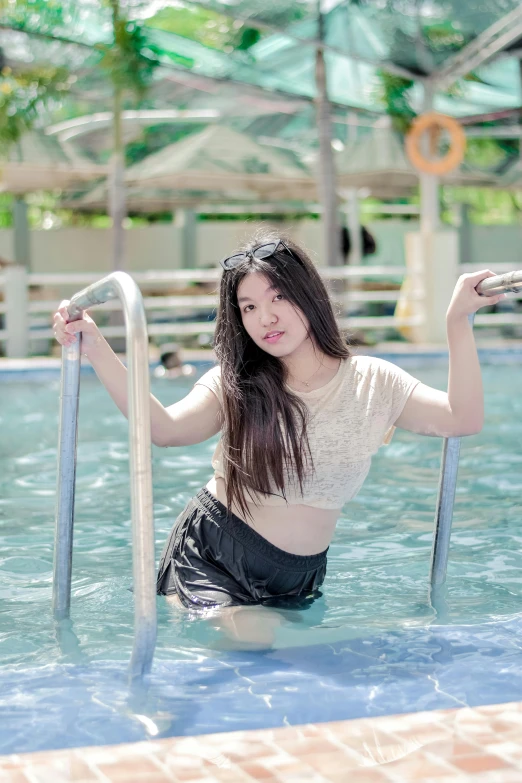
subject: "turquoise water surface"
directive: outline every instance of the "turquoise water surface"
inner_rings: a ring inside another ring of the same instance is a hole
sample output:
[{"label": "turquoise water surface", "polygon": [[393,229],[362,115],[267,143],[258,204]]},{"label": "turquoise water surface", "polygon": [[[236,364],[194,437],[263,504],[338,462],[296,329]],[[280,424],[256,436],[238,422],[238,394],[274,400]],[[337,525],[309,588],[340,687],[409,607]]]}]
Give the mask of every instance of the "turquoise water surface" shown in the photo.
[{"label": "turquoise water surface", "polygon": [[[158,598],[158,643],[150,691],[139,707],[127,700],[126,667],[132,646],[133,614],[127,423],[94,376],[83,377],[80,410],[71,620],[73,633],[58,632],[51,615],[52,564],[59,384],[59,376],[1,379],[0,389],[0,753],[206,731],[300,722],[304,713],[298,694],[317,680],[316,711],[305,716],[312,720],[471,703],[474,696],[447,689],[448,701],[440,700],[440,681],[419,702],[419,679],[433,681],[434,671],[456,672],[465,650],[466,670],[476,662],[484,674],[483,643],[476,640],[487,630],[489,657],[511,668],[511,694],[520,680],[519,616],[522,596],[522,372],[518,366],[485,366],[486,424],[481,434],[463,440],[444,615],[438,616],[428,600],[428,574],[442,440],[397,431],[391,445],[380,450],[361,494],[344,509],[328,558],[328,571],[321,600],[278,627],[272,652],[227,652],[211,622],[170,611],[162,598]],[[208,478],[216,438],[196,446],[166,450],[153,447],[154,499],[157,556],[177,514]],[[194,381],[154,381],[153,392],[167,405],[184,396]],[[407,369],[428,384],[444,389],[447,371],[442,367]],[[343,688],[351,688],[347,702],[338,696]],[[288,701],[276,708],[276,699],[286,692]],[[490,690],[500,700],[498,682]],[[242,667],[251,668],[250,683]],[[459,644],[447,642],[459,634]],[[490,700],[485,692],[475,699]]]}]

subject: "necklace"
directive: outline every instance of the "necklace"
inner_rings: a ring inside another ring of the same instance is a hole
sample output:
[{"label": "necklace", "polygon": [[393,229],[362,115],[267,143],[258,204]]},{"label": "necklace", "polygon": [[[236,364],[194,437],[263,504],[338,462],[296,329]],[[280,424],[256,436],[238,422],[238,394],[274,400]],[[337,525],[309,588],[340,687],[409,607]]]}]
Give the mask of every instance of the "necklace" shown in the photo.
[{"label": "necklace", "polygon": [[290,373],[291,378],[292,378],[299,383],[302,384],[308,388],[309,387],[312,380],[315,376],[319,370],[320,368],[324,366],[322,362],[321,362],[314,372],[312,376],[309,377],[307,381],[303,381],[299,379],[298,379]]}]

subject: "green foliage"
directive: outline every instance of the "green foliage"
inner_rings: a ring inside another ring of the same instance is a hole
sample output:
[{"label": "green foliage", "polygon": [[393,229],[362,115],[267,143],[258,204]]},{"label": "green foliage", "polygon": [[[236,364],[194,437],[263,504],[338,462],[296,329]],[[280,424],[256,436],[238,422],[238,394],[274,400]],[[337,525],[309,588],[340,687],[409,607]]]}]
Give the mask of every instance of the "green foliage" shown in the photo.
[{"label": "green foliage", "polygon": [[135,139],[126,146],[125,155],[127,165],[132,165],[139,162],[149,155],[161,149],[170,144],[177,142],[191,133],[200,130],[203,126],[192,123],[171,124],[167,123],[163,123],[144,128],[139,138]]},{"label": "green foliage", "polygon": [[409,96],[409,91],[414,85],[414,81],[380,70],[378,73],[381,85],[381,93],[380,97],[387,113],[391,118],[394,129],[402,133],[407,132],[416,114],[410,105]]},{"label": "green foliage", "polygon": [[160,48],[151,43],[149,46],[150,51],[154,54],[170,60],[171,62],[184,68],[191,69],[196,65],[195,59],[188,57],[170,49],[166,50]]},{"label": "green foliage", "polygon": [[0,229],[12,228],[12,208],[13,196],[8,193],[0,193]]},{"label": "green foliage", "polygon": [[4,67],[0,73],[0,154],[5,155],[9,147],[19,141],[22,135],[33,127],[45,105],[52,100],[61,98],[69,88],[69,76],[66,69],[49,66],[41,66],[37,68],[27,69],[18,73],[13,73],[10,68]]},{"label": "green foliage", "polygon": [[192,6],[187,6],[180,2],[176,7],[169,7],[161,9],[156,15],[147,20],[148,27],[165,31],[196,41],[207,47],[226,52],[237,50],[246,51],[261,38],[261,33],[256,29],[247,27],[241,20],[233,20],[207,8]]},{"label": "green foliage", "polygon": [[478,168],[487,169],[496,169],[510,158],[518,157],[519,153],[519,139],[471,138],[467,140],[466,160],[469,164]]},{"label": "green foliage", "polygon": [[441,201],[442,213],[450,223],[451,206],[462,203],[469,205],[470,209],[469,215],[471,222],[486,225],[508,225],[520,222],[522,206],[522,194],[520,193],[483,188],[468,187],[464,188],[444,187],[441,194]]},{"label": "green foliage", "polygon": [[443,21],[431,22],[426,21],[423,26],[423,37],[429,43],[430,47],[433,51],[443,52],[446,54],[462,49],[469,41],[465,37],[461,29],[456,29],[451,19]]},{"label": "green foliage", "polygon": [[159,64],[149,46],[143,31],[143,24],[128,20],[120,15],[118,0],[110,0],[113,8],[113,31],[114,39],[112,44],[98,46],[102,53],[100,65],[108,74],[114,86],[121,91],[131,91],[139,98],[143,97],[152,79],[154,71]]},{"label": "green foliage", "polygon": [[65,25],[69,12],[68,3],[55,0],[16,0],[12,3],[7,0],[0,0],[0,8],[3,23],[18,29],[26,31],[36,30],[40,32],[50,32]]},{"label": "green foliage", "polygon": [[505,161],[507,156],[505,151],[497,140],[485,138],[470,138],[467,140],[465,160],[472,166],[481,169],[488,170],[497,169],[499,165]]},{"label": "green foliage", "polygon": [[237,33],[238,42],[235,46],[236,49],[241,50],[247,50],[261,39],[261,32],[257,29],[253,28],[243,27]]}]

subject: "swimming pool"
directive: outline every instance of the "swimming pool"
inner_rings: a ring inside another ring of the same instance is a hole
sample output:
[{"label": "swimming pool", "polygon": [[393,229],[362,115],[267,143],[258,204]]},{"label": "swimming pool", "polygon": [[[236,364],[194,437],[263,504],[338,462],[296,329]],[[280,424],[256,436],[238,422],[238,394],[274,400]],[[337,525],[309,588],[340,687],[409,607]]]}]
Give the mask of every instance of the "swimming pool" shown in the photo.
[{"label": "swimming pool", "polygon": [[[172,614],[161,597],[158,601],[158,646],[148,689],[129,694],[126,671],[132,643],[133,622],[127,446],[127,424],[93,375],[82,379],[77,480],[71,628],[58,632],[50,614],[59,375],[0,376],[0,598],[0,753],[122,742],[154,737],[265,727],[522,699],[521,607],[522,583],[522,446],[522,373],[519,366],[484,366],[487,422],[482,434],[466,439],[462,449],[445,607],[439,617],[429,603],[427,583],[442,441],[398,431],[391,445],[378,453],[363,491],[345,509],[329,553],[329,568],[321,599],[278,629],[273,650],[254,652],[226,650],[208,621]],[[176,515],[208,476],[215,440],[183,449],[153,449],[157,555]],[[182,397],[194,381],[154,382],[152,391],[166,404]],[[424,382],[443,388],[447,380],[445,367],[407,367]]]}]

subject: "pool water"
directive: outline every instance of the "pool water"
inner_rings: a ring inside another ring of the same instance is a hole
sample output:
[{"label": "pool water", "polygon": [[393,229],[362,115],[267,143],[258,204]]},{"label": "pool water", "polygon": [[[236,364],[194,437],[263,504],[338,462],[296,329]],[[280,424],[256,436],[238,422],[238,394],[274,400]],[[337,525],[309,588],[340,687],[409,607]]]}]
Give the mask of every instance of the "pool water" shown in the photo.
[{"label": "pool water", "polygon": [[[485,366],[486,424],[481,434],[463,440],[445,600],[430,604],[427,585],[442,441],[397,430],[391,445],[380,450],[360,495],[344,508],[329,554],[323,596],[308,609],[283,620],[271,649],[261,651],[229,650],[209,620],[173,611],[158,597],[158,646],[148,687],[129,693],[126,676],[133,636],[133,612],[127,423],[94,376],[82,377],[76,498],[71,623],[56,627],[51,614],[52,567],[59,376],[5,379],[0,384],[0,753],[279,725],[500,701],[522,698],[522,659],[520,646],[522,583],[522,374],[517,366]],[[208,478],[215,439],[184,449],[153,449],[154,501],[157,556],[176,516]],[[154,381],[153,392],[166,405],[186,395],[194,380]],[[445,367],[421,367],[410,371],[424,382],[442,389],[447,384]]]}]

